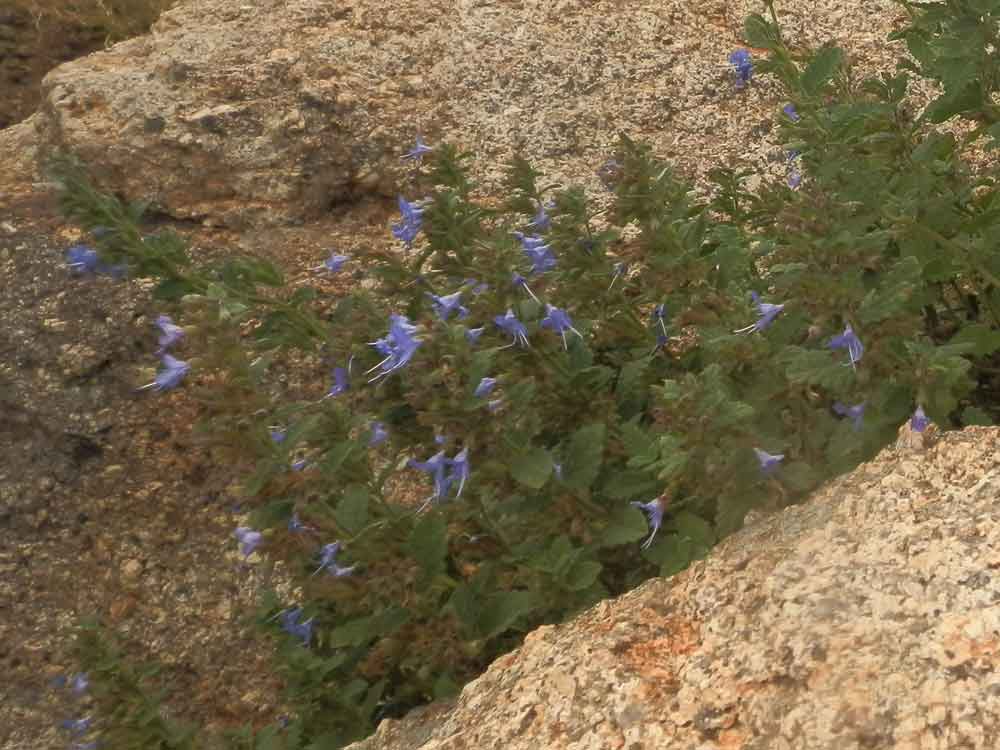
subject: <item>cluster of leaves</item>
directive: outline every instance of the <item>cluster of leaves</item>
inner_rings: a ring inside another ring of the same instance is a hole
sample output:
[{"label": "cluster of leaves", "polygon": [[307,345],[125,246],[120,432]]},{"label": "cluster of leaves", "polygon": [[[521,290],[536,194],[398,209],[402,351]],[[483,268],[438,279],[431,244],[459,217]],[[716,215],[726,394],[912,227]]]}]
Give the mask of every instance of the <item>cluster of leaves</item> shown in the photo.
[{"label": "cluster of leaves", "polygon": [[[1000,346],[1000,260],[994,250],[1000,230],[1000,202],[993,175],[971,178],[954,137],[931,129],[947,105],[960,116],[987,109],[936,103],[916,120],[904,108],[909,72],[858,83],[837,47],[796,53],[785,46],[773,15],[747,19],[749,44],[771,53],[756,69],[782,81],[791,104],[778,119],[786,147],[798,155],[799,180],[743,189],[749,173],[717,169],[711,199],[701,200],[646,148],[624,137],[602,173],[615,196],[604,221],[581,188],[547,185],[524,159],[513,160],[501,205],[477,200],[465,153],[438,143],[415,179],[426,199],[401,203],[405,218],[393,230],[409,249],[372,262],[373,289],[356,288],[322,316],[308,287],[285,296],[281,273],[262,260],[234,259],[209,271],[192,269],[177,238],[167,232],[143,237],[137,213],[94,191],[73,167],[60,170],[65,210],[90,231],[99,227],[103,259],[160,280],[159,297],[183,299],[185,314],[214,336],[255,320],[253,339],[219,348],[245,394],[232,418],[258,465],[245,487],[255,501],[253,545],[289,559],[305,594],[301,603],[266,596],[257,620],[276,640],[293,715],[282,727],[244,738],[246,746],[335,748],[368,733],[379,719],[452,693],[539,624],[555,622],[652,577],[678,572],[740,526],[749,508],[794,503],[824,480],[876,454],[918,407],[943,426],[992,423],[997,415],[995,354]],[[265,395],[272,350],[289,347],[320,351],[339,368],[327,399],[273,405]],[[918,71],[958,86],[946,59],[975,2],[915,7],[916,21],[901,35],[934,51],[918,59]],[[989,102],[995,85],[987,63],[972,57],[967,72]],[[414,503],[400,499],[399,482],[425,484],[424,471],[434,481]]]}]

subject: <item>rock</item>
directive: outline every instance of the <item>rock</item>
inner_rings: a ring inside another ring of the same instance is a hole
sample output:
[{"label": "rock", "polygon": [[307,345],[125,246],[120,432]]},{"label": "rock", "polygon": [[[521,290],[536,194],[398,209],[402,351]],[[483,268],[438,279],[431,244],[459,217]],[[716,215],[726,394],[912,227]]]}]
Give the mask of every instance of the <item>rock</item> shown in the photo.
[{"label": "rock", "polygon": [[888,448],[873,461],[823,487],[804,505],[783,510],[730,537],[707,558],[671,580],[656,579],[615,600],[602,603],[570,622],[533,631],[520,649],[500,658],[452,702],[434,704],[399,720],[384,720],[374,736],[350,746],[351,750],[422,750],[571,748],[803,750],[993,748],[1000,731],[1000,579],[995,572],[1000,563],[1000,460],[997,428],[970,428],[940,435],[937,442],[916,453]]},{"label": "rock", "polygon": [[[43,80],[39,158],[61,148],[75,151],[89,163],[104,188],[152,201],[166,214],[233,226],[287,223],[319,215],[341,204],[406,191],[411,165],[400,159],[419,131],[431,145],[444,138],[480,156],[475,167],[487,188],[499,189],[504,163],[519,150],[546,173],[548,182],[578,182],[603,195],[595,170],[608,158],[621,132],[650,141],[658,153],[671,154],[681,169],[698,178],[727,160],[756,164],[784,180],[783,165],[768,164],[768,155],[781,147],[772,121],[785,101],[772,80],[760,75],[745,92],[736,92],[724,60],[739,45],[742,16],[760,8],[749,1],[716,13],[682,0],[634,0],[626,10],[614,2],[513,3],[431,0],[358,0],[339,4],[324,0],[187,0],[163,15],[150,34],[60,66]],[[901,12],[890,0],[872,0],[865,13],[835,14],[839,0],[782,4],[783,31],[793,46],[837,41],[853,54],[858,75],[893,69],[899,52],[884,41]],[[769,125],[752,139],[747,133],[759,122]]]},{"label": "rock", "polygon": [[123,563],[121,570],[122,578],[127,582],[136,582],[142,574],[143,570],[143,565],[141,561],[136,559],[129,559]]}]

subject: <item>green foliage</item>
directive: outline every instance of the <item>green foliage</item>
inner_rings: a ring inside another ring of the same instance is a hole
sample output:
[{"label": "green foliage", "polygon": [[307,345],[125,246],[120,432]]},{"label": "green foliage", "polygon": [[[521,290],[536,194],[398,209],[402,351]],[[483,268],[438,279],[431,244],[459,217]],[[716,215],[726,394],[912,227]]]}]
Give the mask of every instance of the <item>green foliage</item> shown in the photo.
[{"label": "green foliage", "polygon": [[[798,153],[804,180],[797,191],[780,182],[747,192],[748,170],[715,169],[713,198],[704,202],[644,145],[623,136],[617,149],[611,227],[601,232],[582,188],[552,186],[522,157],[511,162],[502,204],[477,198],[466,155],[443,143],[414,179],[422,204],[422,235],[409,253],[371,261],[377,290],[353,290],[323,319],[314,290],[286,290],[281,272],[263,259],[233,259],[215,268],[195,269],[174,235],[142,236],[139,212],[93,190],[76,165],[59,166],[64,209],[86,228],[108,227],[99,244],[103,256],[159,280],[158,295],[201,311],[203,330],[230,330],[253,317],[262,322],[255,338],[227,355],[243,389],[227,408],[241,426],[243,453],[258,462],[244,489],[259,503],[254,522],[286,541],[293,510],[325,540],[340,539],[352,576],[316,575],[316,549],[306,544],[275,544],[273,553],[289,556],[317,634],[308,649],[273,620],[292,603],[266,597],[257,621],[274,639],[295,715],[287,730],[256,733],[260,746],[337,747],[372,730],[379,718],[454,692],[534,626],[563,619],[602,598],[623,593],[652,575],[672,575],[706,555],[718,540],[738,529],[749,509],[796,503],[823,481],[868,459],[888,443],[919,404],[943,427],[993,423],[1000,330],[1000,200],[994,174],[972,179],[959,142],[929,127],[948,112],[977,119],[992,117],[993,61],[954,46],[959,29],[981,28],[993,6],[950,2],[912,7],[913,24],[901,32],[918,62],[907,72],[856,83],[844,52],[830,45],[813,52],[787,49],[774,11],[747,19],[747,40],[770,53],[757,72],[774,74],[797,109],[798,119],[779,116],[781,138]],[[352,387],[334,398],[275,404],[268,399],[267,364],[285,348],[322,348],[336,362],[354,361]],[[367,344],[385,337],[389,311],[406,311],[420,341],[409,363],[369,384],[385,355]],[[529,232],[541,204],[552,222],[543,234],[556,259],[556,267],[534,275],[513,232]],[[942,80],[946,94],[915,124],[904,109],[910,73]],[[508,309],[523,323],[531,346],[517,346],[492,323]],[[468,477],[435,476],[432,462],[461,454],[471,461]],[[549,304],[569,312],[575,328],[563,337],[544,326]],[[652,542],[649,521],[633,503],[661,497],[663,520]],[[431,297],[459,293],[468,316],[440,316]],[[849,327],[864,345],[863,353],[830,346]],[[773,470],[763,471],[756,450],[784,456]],[[370,446],[374,422],[385,423],[388,441]],[[473,394],[486,376],[498,381],[488,399]],[[266,439],[273,424],[289,426],[282,444]],[[752,297],[784,308],[766,319]],[[289,462],[305,454],[309,468],[292,474]],[[469,341],[466,324],[486,327],[477,343]],[[510,282],[515,271],[529,278],[531,292]],[[621,239],[629,223],[639,231],[631,242]],[[617,263],[629,263],[630,272],[616,279]]]}]

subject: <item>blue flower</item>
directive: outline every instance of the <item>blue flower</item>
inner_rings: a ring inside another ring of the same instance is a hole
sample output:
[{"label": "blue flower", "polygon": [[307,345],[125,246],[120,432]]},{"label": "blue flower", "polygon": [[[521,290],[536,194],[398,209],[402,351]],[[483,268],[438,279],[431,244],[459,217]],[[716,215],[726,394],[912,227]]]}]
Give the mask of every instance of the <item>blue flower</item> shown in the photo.
[{"label": "blue flower", "polygon": [[512,283],[514,287],[522,288],[537,302],[541,304],[539,299],[535,295],[529,287],[525,278],[519,272],[512,272]]},{"label": "blue flower", "polygon": [[861,430],[863,426],[863,418],[866,404],[863,402],[854,406],[848,406],[839,401],[834,403],[832,408],[838,415],[850,417],[853,421],[853,426],[855,431]]},{"label": "blue flower", "polygon": [[782,454],[770,454],[757,448],[753,448],[759,462],[761,471],[765,475],[769,475],[774,472],[785,456]]},{"label": "blue flower", "polygon": [[787,180],[788,187],[792,189],[796,189],[800,186],[802,179],[802,174],[798,170],[793,168],[789,173]]},{"label": "blue flower", "polygon": [[434,442],[438,445],[442,445],[446,444],[448,440],[448,436],[441,434],[436,434],[434,438]]},{"label": "blue flower", "polygon": [[296,533],[309,530],[309,531],[316,530],[302,523],[297,512],[294,511],[288,522],[288,530],[293,533]]},{"label": "blue flower", "polygon": [[430,474],[434,485],[434,493],[428,502],[436,500],[440,501],[444,499],[450,487],[451,480],[447,475],[447,470],[449,466],[449,460],[445,455],[444,451],[440,451],[424,462],[412,459],[408,462],[408,466]]},{"label": "blue flower", "polygon": [[466,340],[471,344],[477,343],[480,337],[484,331],[486,327],[477,327],[479,328],[467,329],[465,333]]},{"label": "blue flower", "polygon": [[84,718],[72,720],[65,720],[61,723],[61,727],[72,734],[77,735],[81,735],[85,733],[90,729],[92,721],[90,717],[84,717]]},{"label": "blue flower", "polygon": [[449,461],[451,471],[449,479],[450,482],[458,481],[458,489],[456,493],[456,498],[461,497],[465,482],[470,473],[470,467],[468,457],[468,448],[464,448]]},{"label": "blue flower", "polygon": [[336,577],[344,577],[352,574],[356,566],[344,567],[338,565],[336,559],[342,547],[341,543],[339,541],[321,546],[320,554],[320,565],[312,575],[315,575],[325,569],[332,575]]},{"label": "blue flower", "polygon": [[347,368],[337,367],[333,370],[334,383],[324,398],[335,397],[349,390],[350,388],[349,371],[350,363]]},{"label": "blue flower", "polygon": [[402,156],[401,159],[406,160],[413,159],[421,162],[423,154],[431,152],[433,148],[424,143],[419,133],[416,137],[416,142],[414,148]]},{"label": "blue flower", "polygon": [[828,344],[831,349],[841,349],[846,348],[849,356],[849,364],[856,369],[856,363],[860,361],[864,352],[864,348],[862,343],[854,332],[849,323],[845,327],[843,334],[833,337]]},{"label": "blue flower", "polygon": [[776,317],[784,309],[784,304],[780,304],[776,305],[762,302],[758,293],[751,290],[751,296],[758,309],[760,316],[756,322],[744,328],[735,330],[734,333],[751,333],[764,330],[771,325]]},{"label": "blue flower", "polygon": [[504,316],[495,316],[494,321],[495,325],[503,330],[507,333],[512,336],[512,342],[509,346],[513,346],[519,344],[526,347],[530,347],[527,337],[527,331],[525,327],[514,315],[510,308]]},{"label": "blue flower", "polygon": [[566,331],[568,330],[574,333],[583,341],[583,336],[578,330],[573,327],[572,322],[569,316],[565,311],[550,304],[546,304],[546,309],[547,315],[540,323],[541,327],[550,329],[560,334],[564,344],[564,348],[568,350],[568,344],[566,338]]},{"label": "blue flower", "polygon": [[152,388],[157,391],[167,390],[176,387],[184,378],[190,369],[189,363],[177,359],[171,355],[164,353],[161,358],[164,369],[160,370],[155,377],[154,382],[141,387],[139,390],[143,390],[147,388]]},{"label": "blue flower", "polygon": [[911,418],[910,423],[911,430],[922,433],[930,423],[929,419],[926,415],[922,407],[918,405],[918,406]]},{"label": "blue flower", "polygon": [[623,262],[618,262],[613,265],[613,278],[608,288],[608,292],[613,287],[617,280],[627,274],[628,268],[628,264]]},{"label": "blue flower", "polygon": [[555,202],[549,201],[546,205],[539,202],[537,211],[533,220],[527,226],[532,227],[539,231],[546,231],[550,226],[551,220],[546,212],[546,208],[551,209],[555,207]]},{"label": "blue flower", "polygon": [[155,325],[160,329],[161,333],[158,339],[159,349],[156,353],[161,354],[184,337],[184,330],[179,326],[175,325],[169,316],[161,314],[156,318]]},{"label": "blue flower", "polygon": [[303,458],[292,462],[290,466],[292,470],[298,472],[303,470],[308,464],[308,460]]},{"label": "blue flower", "polygon": [[235,531],[234,536],[238,539],[240,550],[245,559],[249,557],[261,543],[263,539],[262,534],[249,527],[239,526]]},{"label": "blue flower", "polygon": [[752,76],[752,66],[751,55],[749,51],[745,49],[738,49],[730,54],[728,60],[736,75],[736,88],[743,88],[750,80]]},{"label": "blue flower", "polygon": [[73,693],[78,696],[81,695],[87,691],[90,683],[86,673],[76,673],[70,677],[70,687]]},{"label": "blue flower", "polygon": [[532,273],[542,273],[556,267],[557,263],[556,259],[549,245],[545,244],[543,238],[536,236],[526,236],[515,233],[521,240],[524,252],[528,257],[532,264]]},{"label": "blue flower", "polygon": [[392,373],[408,364],[422,340],[412,335],[419,329],[404,316],[393,314],[390,318],[390,326],[388,336],[370,344],[386,358],[368,370],[366,375],[376,369],[381,368],[382,372],[368,382],[373,382]]},{"label": "blue flower", "polygon": [[783,111],[786,116],[794,122],[801,119],[797,112],[794,103],[788,103],[783,107]]},{"label": "blue flower", "polygon": [[384,422],[376,421],[371,423],[371,435],[369,439],[368,446],[371,447],[377,446],[384,442],[388,439],[389,434],[385,427]]},{"label": "blue flower", "polygon": [[665,304],[659,304],[654,307],[651,323],[655,326],[658,322],[661,332],[657,332],[657,343],[654,352],[666,345],[668,341],[668,335],[665,323],[666,315],[666,308]]},{"label": "blue flower", "polygon": [[101,264],[97,251],[87,245],[80,244],[70,247],[66,252],[66,260],[67,264],[72,271],[78,274],[87,273],[97,273],[98,269]]},{"label": "blue flower", "polygon": [[663,504],[660,497],[646,503],[635,501],[631,502],[631,505],[640,509],[647,515],[647,520],[650,525],[652,532],[648,538],[640,547],[644,549],[649,547],[652,543],[654,538],[662,523],[664,510]]},{"label": "blue flower", "polygon": [[485,377],[481,379],[474,392],[474,397],[483,397],[489,395],[498,382],[496,378]]},{"label": "blue flower", "polygon": [[453,312],[457,312],[459,318],[463,318],[467,317],[469,313],[468,309],[461,304],[461,290],[449,295],[443,296],[435,295],[429,292],[427,294],[431,299],[437,315],[443,321],[447,321]]},{"label": "blue flower", "polygon": [[352,258],[348,255],[336,254],[335,251],[331,251],[331,256],[320,265],[313,270],[321,270],[326,269],[333,273],[339,272],[346,263]]},{"label": "blue flower", "polygon": [[279,427],[274,427],[269,430],[270,439],[276,444],[283,443],[287,436],[286,429]]},{"label": "blue flower", "polygon": [[278,614],[282,629],[287,633],[302,640],[303,644],[308,648],[310,644],[312,636],[314,617],[304,622],[299,622],[303,612],[300,607],[295,607]]},{"label": "blue flower", "polygon": [[392,228],[392,233],[396,238],[405,243],[408,248],[412,246],[413,241],[421,228],[423,209],[399,196],[398,203],[402,216],[402,221],[393,223]]}]

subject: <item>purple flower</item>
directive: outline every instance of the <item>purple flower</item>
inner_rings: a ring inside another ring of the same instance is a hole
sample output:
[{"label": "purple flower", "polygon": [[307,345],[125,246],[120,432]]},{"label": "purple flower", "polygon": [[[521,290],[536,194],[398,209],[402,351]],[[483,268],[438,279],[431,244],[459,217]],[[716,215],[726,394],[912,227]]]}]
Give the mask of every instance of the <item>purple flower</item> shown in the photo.
[{"label": "purple flower", "polygon": [[87,732],[90,728],[92,721],[90,717],[84,717],[84,718],[72,720],[66,720],[61,723],[61,727],[72,734],[77,735],[81,735]]},{"label": "purple flower", "polygon": [[465,333],[466,340],[471,344],[477,343],[480,337],[484,331],[486,327],[478,327],[480,328],[467,329]]},{"label": "purple flower", "polygon": [[80,244],[70,247],[66,252],[66,261],[68,266],[73,272],[78,274],[87,273],[96,273],[100,264],[100,260],[97,251],[87,245]]},{"label": "purple flower", "polygon": [[451,480],[447,475],[447,470],[449,466],[449,460],[445,455],[444,451],[440,451],[426,461],[418,461],[411,458],[407,466],[429,473],[434,484],[434,493],[427,502],[444,500],[450,487]]},{"label": "purple flower", "polygon": [[336,577],[344,577],[352,574],[357,565],[342,567],[337,564],[336,559],[342,547],[341,543],[339,541],[321,546],[320,554],[320,565],[312,575],[315,575],[325,569],[332,575]]},{"label": "purple flower", "polygon": [[303,470],[308,464],[308,460],[303,458],[292,462],[290,466],[292,470],[298,472]]},{"label": "purple flower", "polygon": [[299,622],[303,612],[300,606],[278,614],[281,624],[281,628],[287,633],[302,640],[304,646],[309,647],[311,641],[314,617],[304,622]]},{"label": "purple flower", "polygon": [[797,169],[792,169],[789,174],[787,180],[788,187],[792,189],[796,189],[800,186],[802,179],[802,175]]},{"label": "purple flower", "polygon": [[73,693],[78,696],[81,695],[87,691],[90,683],[86,673],[76,673],[70,677],[70,687]]},{"label": "purple flower", "polygon": [[435,444],[440,445],[444,445],[448,440],[448,436],[441,434],[436,434],[434,438]]},{"label": "purple flower", "polygon": [[918,406],[911,418],[910,423],[911,430],[922,433],[930,423],[929,419],[926,415],[922,407],[918,405]]},{"label": "purple flower", "polygon": [[333,273],[339,272],[346,263],[352,258],[348,255],[336,254],[335,251],[331,251],[331,256],[320,265],[313,270],[321,270],[326,269]]},{"label": "purple flower", "polygon": [[165,353],[160,357],[165,369],[160,370],[155,377],[154,382],[141,387],[139,390],[143,390],[147,388],[152,388],[157,391],[167,390],[176,387],[186,375],[190,369],[189,363],[177,359],[171,355]]},{"label": "purple flower", "polygon": [[664,509],[660,497],[646,503],[635,501],[629,503],[633,506],[638,508],[644,512],[650,525],[652,532],[648,538],[640,547],[646,549],[651,545],[654,538],[662,523]]},{"label": "purple flower", "polygon": [[509,346],[513,346],[519,344],[526,347],[530,347],[527,337],[527,331],[525,327],[514,315],[510,308],[504,316],[495,316],[494,321],[495,325],[503,330],[507,333],[512,336],[512,342]]},{"label": "purple flower", "polygon": [[539,299],[535,295],[529,287],[525,278],[519,272],[512,272],[512,284],[516,287],[522,288],[537,302],[541,304]]},{"label": "purple flower", "polygon": [[350,388],[349,371],[350,363],[348,368],[338,367],[333,369],[334,384],[326,394],[325,398],[335,397],[349,390]]},{"label": "purple flower", "polygon": [[784,454],[770,454],[757,448],[753,448],[759,462],[761,471],[765,475],[769,475],[775,471],[779,464],[784,458]]},{"label": "purple flower", "polygon": [[412,335],[419,329],[404,316],[393,314],[390,318],[390,328],[387,336],[370,344],[386,357],[365,373],[367,374],[380,367],[382,372],[368,382],[373,382],[392,373],[408,364],[422,340]]},{"label": "purple flower", "polygon": [[734,71],[736,76],[736,88],[743,88],[750,80],[752,76],[752,66],[751,55],[749,51],[745,49],[738,49],[730,54],[728,60]]},{"label": "purple flower", "polygon": [[286,429],[279,427],[274,427],[269,430],[270,439],[276,444],[283,443],[287,436]]},{"label": "purple flower", "polygon": [[431,152],[433,148],[424,143],[419,133],[416,137],[416,142],[414,148],[402,156],[401,159],[405,160],[413,159],[421,162],[423,154]]},{"label": "purple flower", "polygon": [[660,304],[655,306],[652,316],[652,322],[654,326],[658,323],[662,332],[657,334],[657,349],[663,346],[667,343],[668,337],[667,329],[665,325],[666,311],[665,304]]},{"label": "purple flower", "polygon": [[[527,237],[522,240],[524,245],[523,250],[528,257],[532,264],[532,273],[539,274],[552,269],[556,267],[557,263],[556,259],[549,245],[543,243],[540,237]],[[534,241],[529,244],[529,240]]]},{"label": "purple flower", "polygon": [[456,498],[460,497],[466,480],[469,477],[470,471],[468,456],[468,448],[464,448],[449,461],[451,471],[449,479],[450,482],[458,481],[458,489],[456,493]]},{"label": "purple flower", "polygon": [[250,556],[261,543],[263,538],[261,533],[256,531],[249,527],[239,526],[235,531],[234,536],[238,539],[240,550],[246,560]]},{"label": "purple flower", "polygon": [[302,523],[297,512],[294,511],[288,522],[288,530],[293,533],[296,533],[304,531],[313,531],[316,530]]},{"label": "purple flower", "polygon": [[388,439],[389,434],[385,427],[384,423],[377,421],[371,423],[371,435],[369,439],[368,446],[371,447],[377,446],[384,442]]},{"label": "purple flower", "polygon": [[444,296],[439,296],[428,292],[427,294],[432,300],[435,311],[439,318],[443,321],[447,321],[453,312],[457,312],[459,318],[463,318],[467,317],[469,313],[468,309],[461,304],[461,291],[457,291],[452,294]]},{"label": "purple flower", "polygon": [[864,352],[864,348],[861,342],[848,323],[845,327],[843,334],[833,337],[828,344],[831,349],[841,349],[846,348],[849,355],[850,365],[856,369],[856,363],[860,361]]},{"label": "purple flower", "polygon": [[398,203],[402,216],[402,221],[393,223],[392,228],[392,233],[396,238],[405,243],[407,247],[411,247],[413,242],[421,227],[423,208],[405,200],[402,196],[398,196]]},{"label": "purple flower", "polygon": [[164,314],[160,314],[156,319],[155,324],[160,330],[161,334],[158,339],[159,349],[156,354],[163,354],[170,347],[183,338],[184,334],[184,330],[179,326],[175,325],[170,317]]},{"label": "purple flower", "polygon": [[477,296],[483,293],[489,289],[489,284],[485,282],[479,282],[478,284],[476,279],[466,279],[466,285],[472,287],[472,293]]},{"label": "purple flower", "polygon": [[498,382],[496,378],[485,377],[481,379],[474,392],[474,397],[483,397],[489,395]]},{"label": "purple flower", "polygon": [[539,202],[538,209],[532,222],[527,225],[534,228],[539,231],[546,231],[550,226],[551,220],[545,210],[555,208],[554,202],[550,201],[546,205]]},{"label": "purple flower", "polygon": [[786,116],[794,122],[801,119],[797,112],[794,103],[788,103],[783,107],[783,111]]},{"label": "purple flower", "polygon": [[759,294],[755,291],[751,291],[751,296],[758,309],[760,316],[756,322],[744,328],[735,330],[734,333],[751,333],[764,330],[772,324],[775,318],[784,309],[784,304],[778,304],[778,305],[761,302]]},{"label": "purple flower", "polygon": [[863,418],[866,404],[863,402],[854,406],[848,406],[839,401],[834,403],[832,408],[838,415],[849,417],[853,420],[853,426],[855,431],[861,430],[863,426]]},{"label": "purple flower", "polygon": [[547,315],[540,323],[541,327],[550,329],[560,334],[564,344],[564,348],[568,350],[568,344],[566,338],[566,331],[568,330],[574,333],[583,341],[583,336],[578,330],[573,327],[572,322],[568,314],[563,310],[547,303],[546,308]]},{"label": "purple flower", "polygon": [[627,274],[628,268],[628,264],[623,262],[618,262],[613,265],[613,278],[608,288],[608,292],[613,287],[617,280]]}]

